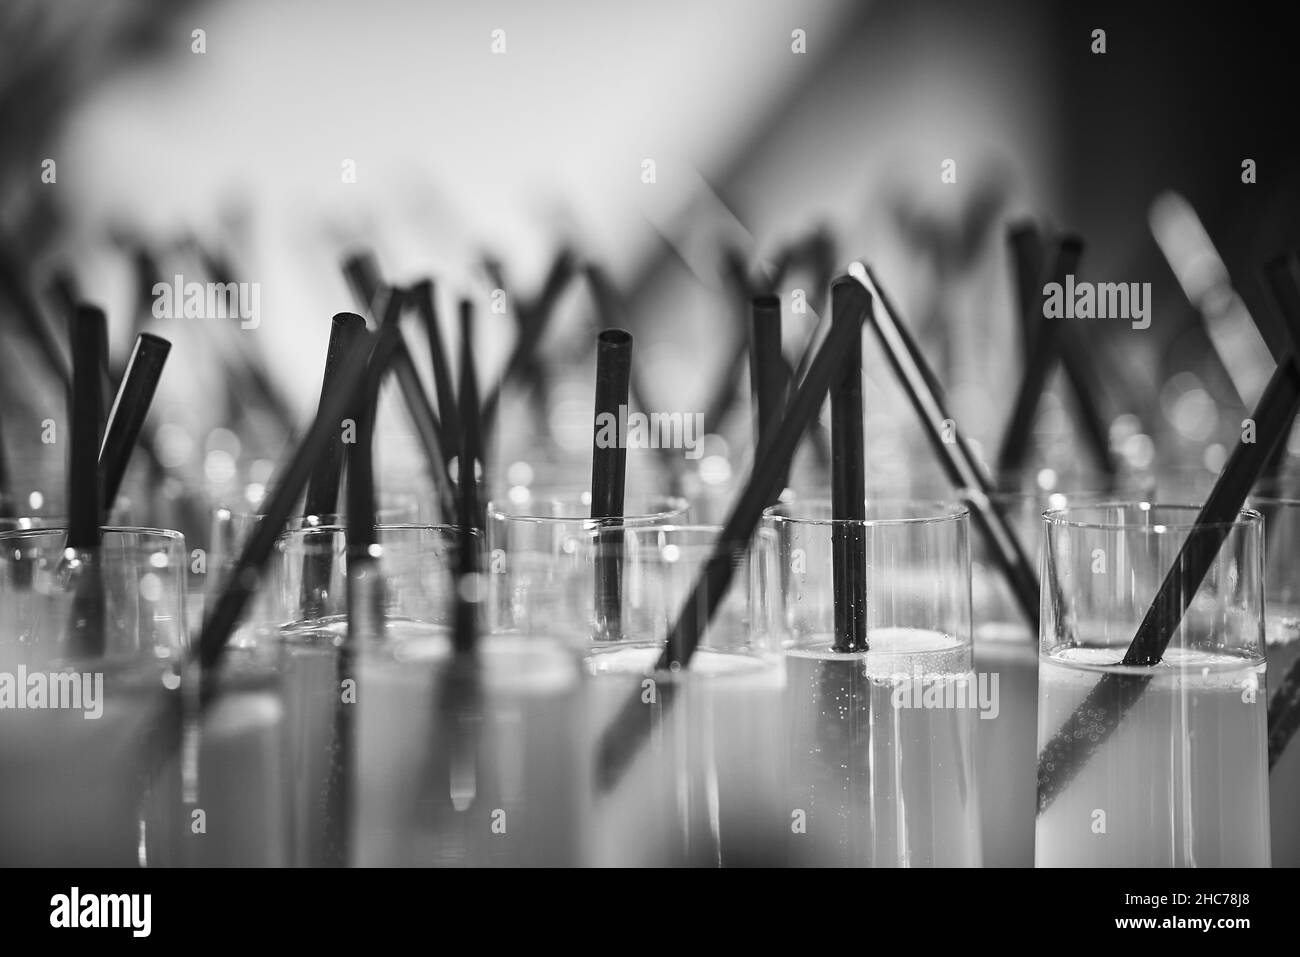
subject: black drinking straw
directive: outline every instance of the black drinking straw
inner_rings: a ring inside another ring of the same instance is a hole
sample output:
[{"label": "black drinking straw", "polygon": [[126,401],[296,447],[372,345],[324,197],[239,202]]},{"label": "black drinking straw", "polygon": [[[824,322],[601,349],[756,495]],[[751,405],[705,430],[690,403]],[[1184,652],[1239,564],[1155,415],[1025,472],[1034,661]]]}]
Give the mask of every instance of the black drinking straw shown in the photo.
[{"label": "black drinking straw", "polygon": [[[1226,539],[1273,449],[1286,437],[1300,407],[1300,370],[1294,349],[1300,342],[1300,313],[1285,308],[1281,315],[1291,334],[1293,353],[1277,366],[1254,411],[1255,441],[1238,443],[1215,484],[1120,663],[1125,666],[1148,668],[1158,664],[1222,545]],[[1038,811],[1041,815],[1118,726],[1127,710],[1137,701],[1151,679],[1151,675],[1106,672],[1039,754],[1038,762]],[[1296,258],[1271,260],[1265,271],[1271,286],[1297,290]]]},{"label": "black drinking straw", "polygon": [[[758,445],[748,480],[673,627],[655,669],[662,672],[687,667],[743,558],[764,510],[774,498],[801,439],[817,415],[848,354],[855,331],[852,323],[844,320],[833,325],[780,420],[774,423]],[[597,773],[602,788],[613,788],[634,757],[640,742],[650,730],[639,688],[625,703],[598,742]],[[844,319],[856,318],[858,326],[871,311],[871,301],[862,285],[841,276],[832,286],[833,297],[845,283],[850,289],[840,294]],[[666,692],[659,698],[665,710],[672,698]],[[668,684],[660,692],[670,691]]]},{"label": "black drinking straw", "polygon": [[1300,661],[1295,661],[1285,675],[1279,688],[1269,706],[1268,715],[1268,757],[1270,770],[1276,765],[1300,725]]},{"label": "black drinking straw", "polygon": [[[346,449],[341,432],[336,441],[330,443],[312,470],[308,483],[303,514],[310,516],[332,516],[338,514],[338,497]],[[355,313],[341,312],[332,318],[318,409],[334,389],[339,367],[357,339],[361,337],[366,329],[365,320]]]},{"label": "black drinking straw", "polygon": [[842,365],[830,388],[831,415],[832,545],[834,624],[833,649],[841,654],[868,650],[867,621],[866,571],[865,488],[861,313],[852,311],[854,284],[841,283],[832,288],[832,329],[837,324],[846,324],[851,328]]},{"label": "black drinking straw", "polygon": [[[584,275],[595,306],[601,328],[616,328],[625,324],[625,306],[612,280],[601,266],[593,262],[587,262],[584,269]],[[681,457],[673,454],[673,450],[662,447],[658,451],[657,460],[666,474],[669,490],[673,494],[678,494],[682,486],[684,469]],[[632,368],[629,389],[631,404],[643,411],[651,407],[638,368]]]},{"label": "black drinking straw", "polygon": [[[377,523],[373,447],[378,402],[381,385],[402,340],[398,320],[405,300],[402,290],[389,289],[383,309],[383,319],[373,345],[363,383],[356,396],[351,416],[355,424],[355,442],[347,449],[346,536],[348,574],[347,636],[335,659],[337,687],[356,680],[355,662],[362,640],[383,637],[383,587],[377,582],[366,582],[367,577],[379,575]],[[326,866],[346,866],[350,856],[350,833],[355,761],[355,706],[336,700],[333,715],[333,744],[336,760],[332,761],[325,795],[327,827],[323,845]],[[345,351],[363,332],[357,329],[340,348]]]},{"label": "black drinking straw", "polygon": [[[452,437],[429,402],[404,336],[399,335],[388,364],[395,373],[402,396],[422,450],[437,494],[444,520],[450,521],[455,512],[455,494],[447,469],[448,450],[452,447]],[[358,253],[345,259],[342,269],[360,309],[374,315],[376,300],[383,288],[382,278],[374,255],[367,253]],[[391,319],[395,327],[400,319],[400,312]]]},{"label": "black drinking straw", "polygon": [[354,342],[336,373],[336,387],[320,405],[315,418],[284,466],[274,478],[261,516],[231,571],[225,587],[217,598],[202,628],[194,654],[205,675],[205,691],[211,692],[206,676],[214,674],[235,626],[257,586],[259,576],[273,552],[280,535],[308,481],[315,464],[339,433],[344,419],[349,417],[355,408],[359,392],[364,388],[372,337],[368,332]]},{"label": "black drinking straw", "polygon": [[1043,252],[1042,241],[1036,226],[1031,220],[1022,220],[1010,225],[1007,234],[1007,241],[1013,267],[1017,328],[1024,346],[1023,361],[1029,362],[1031,344],[1039,325],[1035,317],[1041,317],[1042,287],[1039,282],[1043,269]]},{"label": "black drinking straw", "polygon": [[381,323],[375,339],[363,386],[358,395],[352,414],[356,426],[355,441],[347,450],[346,535],[349,567],[372,560],[373,547],[377,544],[377,520],[373,450],[375,426],[380,388],[386,373],[399,354],[401,335],[398,319],[404,306],[404,292],[394,287],[388,290]]},{"label": "black drinking straw", "polygon": [[[1100,391],[1088,344],[1078,333],[1078,328],[1066,326],[1058,331],[1060,361],[1074,398],[1075,411],[1082,436],[1097,466],[1111,485],[1118,472],[1118,465],[1110,448],[1107,422],[1096,401]],[[1017,324],[1024,346],[1023,361],[1031,361],[1032,340],[1042,321],[1042,287],[1039,282],[1043,267],[1042,242],[1032,221],[1025,220],[1014,224],[1008,229],[1008,241],[1015,279]]]},{"label": "black drinking straw", "polygon": [[342,270],[355,299],[364,312],[372,312],[375,299],[383,285],[382,277],[375,257],[370,252],[358,252],[348,257],[343,261]]},{"label": "black drinking straw", "polygon": [[[606,329],[597,335],[590,515],[593,520],[622,519],[624,510],[627,451],[620,430],[629,399],[633,337],[622,329]],[[622,535],[618,530],[598,533],[598,552],[596,558],[596,615],[598,636],[610,640],[618,640],[622,637],[621,610]],[[613,443],[607,441],[608,429],[601,427],[602,420],[614,422]],[[599,521],[598,529],[616,523]]]},{"label": "black drinking straw", "polygon": [[771,293],[752,297],[750,304],[750,376],[755,418],[755,445],[784,408],[790,382],[790,370],[783,357],[781,349],[781,306],[779,298]]},{"label": "black drinking straw", "polygon": [[171,348],[171,342],[156,335],[142,333],[138,337],[108,418],[98,456],[103,485],[102,507],[105,514],[110,513],[119,493],[131,455],[138,441]]},{"label": "black drinking straw", "polygon": [[69,528],[66,543],[68,549],[92,554],[91,565],[82,573],[89,576],[78,583],[75,593],[71,633],[72,647],[81,655],[88,657],[102,656],[104,652],[104,595],[98,558],[101,530],[102,478],[97,462],[102,417],[101,368],[102,339],[98,330],[104,314],[94,306],[79,304],[71,318],[70,339],[72,350],[71,426],[68,483]]},{"label": "black drinking straw", "polygon": [[477,642],[479,601],[466,594],[469,583],[479,572],[478,554],[474,544],[473,529],[482,527],[476,465],[481,461],[482,443],[478,387],[473,354],[473,305],[467,300],[462,300],[459,309],[461,343],[459,368],[460,386],[458,406],[462,431],[457,465],[459,546],[453,645],[458,655],[464,657],[472,653]]},{"label": "black drinking straw", "polygon": [[[341,429],[312,469],[308,482],[303,512],[307,516],[323,517],[337,515],[340,484],[346,450]],[[300,599],[301,613],[303,620],[320,618],[324,607],[324,590],[329,587],[333,566],[333,548],[319,548],[332,537],[329,532],[319,538],[308,531],[305,540],[308,549],[303,561]],[[357,339],[365,334],[365,320],[357,314],[344,312],[335,315],[332,320],[318,409],[335,388],[339,367]]]},{"label": "black drinking straw", "polygon": [[480,427],[483,433],[489,435],[493,432],[503,392],[535,359],[539,345],[554,314],[555,306],[568,284],[576,274],[576,259],[571,250],[563,247],[554,259],[543,286],[535,300],[516,308],[519,334],[504,369],[493,388],[480,404]]},{"label": "black drinking straw", "polygon": [[[1055,366],[1059,355],[1060,334],[1065,320],[1045,318],[1040,313],[1032,319],[1032,326],[1036,331],[1031,335],[1029,356],[1026,360],[1010,419],[998,457],[999,472],[1006,474],[1023,466],[1032,440],[1034,419],[1049,375]],[[1051,270],[1046,281],[1064,285],[1067,276],[1076,272],[1083,248],[1082,240],[1070,234],[1054,242]],[[1031,325],[1030,317],[1026,317],[1024,323],[1027,328]],[[1034,301],[1041,303],[1041,296]]]},{"label": "black drinking straw", "polygon": [[393,341],[393,351],[389,363],[396,379],[425,457],[428,468],[437,493],[444,521],[450,521],[455,514],[454,491],[449,477],[445,447],[453,436],[438,419],[420,379],[404,335],[397,327],[398,319],[395,315],[391,321],[396,330]]},{"label": "black drinking straw", "polygon": [[109,349],[108,323],[106,314],[100,311],[96,323],[96,333],[100,341],[98,350],[101,363],[99,381],[101,392],[101,411],[100,434],[104,434],[106,422],[102,417],[107,411],[113,401],[113,388],[111,380]]},{"label": "black drinking straw", "polygon": [[[989,483],[948,411],[938,382],[903,323],[898,313],[869,267],[854,264],[850,270],[867,285],[879,306],[870,313],[871,324],[881,342],[896,378],[903,387],[949,480],[971,510],[978,529],[986,539],[996,562],[1026,620],[1035,630],[1038,626],[1039,584],[1018,540],[1003,516],[995,508]],[[945,423],[954,423],[950,432]]]},{"label": "black drinking straw", "polygon": [[438,412],[444,434],[452,441],[458,442],[461,434],[456,408],[455,385],[452,376],[447,352],[441,332],[436,307],[435,287],[430,279],[418,281],[411,289],[409,295],[414,302],[423,325],[430,354]]}]

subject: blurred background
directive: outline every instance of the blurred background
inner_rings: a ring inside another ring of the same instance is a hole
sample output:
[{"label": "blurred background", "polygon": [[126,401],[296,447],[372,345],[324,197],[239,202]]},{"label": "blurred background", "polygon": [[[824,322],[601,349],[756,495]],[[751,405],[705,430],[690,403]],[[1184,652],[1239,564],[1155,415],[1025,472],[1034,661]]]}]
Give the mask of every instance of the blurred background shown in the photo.
[{"label": "blurred background", "polygon": [[[1218,5],[1079,4],[734,0],[632,4],[301,0],[261,3],[6,0],[0,7],[0,398],[9,494],[23,511],[60,514],[65,451],[44,426],[64,419],[65,303],[78,294],[109,310],[112,359],[119,372],[140,329],[174,342],[145,449],[134,461],[127,510],[203,541],[207,504],[234,499],[254,507],[278,456],[314,411],[331,315],[357,306],[339,267],[346,255],[369,250],[392,281],[436,280],[442,332],[455,355],[457,299],[477,305],[479,379],[491,388],[507,363],[526,303],[536,305],[561,250],[582,266],[555,289],[553,315],[528,374],[506,388],[489,458],[504,485],[580,476],[589,459],[593,330],[624,323],[637,335],[638,401],[646,410],[704,412],[712,434],[698,462],[634,453],[633,475],[685,469],[724,496],[753,446],[743,349],[745,300],[729,262],[758,277],[793,243],[803,251],[780,280],[788,357],[794,365],[818,323],[827,275],[858,256],[872,263],[943,382],[962,428],[994,469],[1025,356],[1007,242],[1007,225],[1031,217],[1042,231],[1074,229],[1086,240],[1080,279],[1152,284],[1152,325],[1078,320],[1108,454],[1125,470],[1184,469],[1195,487],[1222,464],[1268,363],[1259,332],[1273,321],[1256,276],[1264,260],[1299,240],[1297,138],[1276,98],[1297,81],[1288,32],[1266,15]],[[908,404],[867,337],[868,475],[882,489],[939,478]],[[174,278],[259,284],[257,328],[224,318],[155,318],[153,285]],[[1092,470],[1073,392],[1056,373],[1036,414],[1029,469]],[[423,481],[412,427],[392,397],[381,416],[384,481],[394,493]],[[584,270],[589,263],[607,275],[621,305],[599,304]],[[505,289],[504,311],[493,312],[492,290]]]}]

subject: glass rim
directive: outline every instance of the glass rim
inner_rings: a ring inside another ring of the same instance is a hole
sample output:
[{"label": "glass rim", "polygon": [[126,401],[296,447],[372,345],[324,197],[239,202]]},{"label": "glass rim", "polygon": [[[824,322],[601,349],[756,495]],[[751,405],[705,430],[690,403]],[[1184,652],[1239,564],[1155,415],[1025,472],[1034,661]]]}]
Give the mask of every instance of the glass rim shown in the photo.
[{"label": "glass rim", "polygon": [[828,510],[832,508],[831,499],[821,499],[797,501],[769,506],[763,510],[762,519],[777,524],[785,524],[813,526],[855,526],[870,527],[936,525],[959,522],[970,517],[970,509],[966,504],[958,501],[941,499],[866,499],[867,506],[909,506],[928,507],[937,510],[930,514],[871,517],[864,519],[841,519],[786,515],[780,513],[782,509],[807,509],[820,506]]},{"label": "glass rim", "polygon": [[[433,531],[458,535],[462,533],[461,526],[453,524],[411,522],[413,523],[377,523],[374,527],[377,533],[397,531]],[[325,534],[335,535],[347,533],[347,524],[326,524],[311,526],[298,526],[284,529],[280,534],[281,538]],[[484,530],[479,528],[469,528],[470,535],[481,535]]]},{"label": "glass rim", "polygon": [[[1174,502],[1170,503],[1135,500],[1117,500],[1106,502],[1097,502],[1055,509],[1046,509],[1041,513],[1044,522],[1047,526],[1118,531],[1161,533],[1168,531],[1189,531],[1199,526],[1196,519],[1202,508],[1202,504]],[[1126,523],[1114,521],[1072,519],[1071,512],[1095,512],[1105,509],[1122,509],[1148,513],[1163,510],[1190,513],[1190,521],[1161,521],[1148,524]],[[1215,522],[1201,523],[1199,527],[1220,529],[1249,528],[1262,525],[1263,515],[1256,509],[1247,505],[1239,509],[1235,520],[1227,522]]]},{"label": "glass rim", "polygon": [[1287,508],[1300,507],[1300,498],[1296,498],[1276,496],[1263,495],[1261,496],[1251,496],[1247,499],[1250,504],[1246,507],[1254,508],[1257,505],[1268,507],[1282,507]]},{"label": "glass rim", "polygon": [[618,531],[628,535],[635,536],[648,534],[679,533],[695,535],[709,535],[715,540],[719,539],[724,529],[722,525],[702,523],[685,523],[681,524],[667,523],[661,524],[641,524],[624,527],[593,527],[590,531],[594,537],[598,537],[602,534],[612,531]]},{"label": "glass rim", "polygon": [[[502,510],[512,503],[496,497],[487,503],[487,516],[490,521],[495,521],[531,524],[575,525],[594,529],[619,523],[628,526],[668,525],[673,516],[684,515],[690,508],[690,501],[684,497],[662,494],[650,494],[631,498],[634,503],[665,503],[666,507],[647,512],[633,514],[606,518],[593,518],[589,516],[539,515]],[[589,490],[566,495],[540,495],[536,500],[558,503],[590,504],[582,501],[584,496],[590,496]],[[535,501],[531,495],[527,501]]]},{"label": "glass rim", "polygon": [[[165,539],[175,542],[184,540],[184,534],[178,530],[144,526],[99,526],[100,535],[111,535],[133,534]],[[25,540],[41,536],[57,534],[65,536],[69,533],[69,525],[44,525],[12,529],[0,530],[0,541]]]}]

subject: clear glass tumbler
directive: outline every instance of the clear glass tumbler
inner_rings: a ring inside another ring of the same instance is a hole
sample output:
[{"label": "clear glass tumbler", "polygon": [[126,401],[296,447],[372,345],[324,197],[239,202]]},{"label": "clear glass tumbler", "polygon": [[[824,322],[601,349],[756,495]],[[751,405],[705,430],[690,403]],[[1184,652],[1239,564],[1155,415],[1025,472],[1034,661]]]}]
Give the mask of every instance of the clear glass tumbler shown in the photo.
[{"label": "clear glass tumbler", "polygon": [[162,770],[178,739],[182,661],[187,645],[184,604],[187,558],[183,536],[176,532],[149,528],[105,527],[97,551],[67,549],[67,528],[46,526],[0,533],[0,765],[0,859],[9,865],[60,866],[140,866],[175,862],[180,836],[178,778]]},{"label": "clear glass tumbler", "polygon": [[[731,557],[733,575],[685,668],[664,667],[660,659],[672,629],[694,606],[687,601],[718,544],[719,527],[651,525],[593,530],[571,577],[565,629],[584,657],[585,724],[589,760],[587,862],[597,866],[708,866],[773,865],[783,861],[785,831],[781,785],[783,662],[768,633],[754,621],[750,595],[759,592],[750,576],[757,573],[743,550]],[[618,594],[607,595],[615,581]]]},{"label": "clear glass tumbler", "polygon": [[[867,502],[865,521],[835,520],[829,502],[798,502],[767,509],[760,545],[770,605],[769,626],[786,655],[788,849],[791,864],[820,866],[978,866],[981,861],[974,741],[980,717],[995,717],[998,706],[997,678],[973,673],[970,627],[971,603],[968,514],[964,506],[939,502]],[[836,650],[834,541],[846,539],[864,551],[867,650]]]},{"label": "clear glass tumbler", "polygon": [[[1038,812],[1036,822],[1037,866],[1183,867],[1188,866],[1267,866],[1270,858],[1265,716],[1262,521],[1258,512],[1243,509],[1234,522],[1196,528],[1197,506],[1121,503],[1070,507],[1045,512],[1040,647]],[[1152,632],[1169,638],[1156,664],[1123,664],[1128,651],[1161,590],[1173,599]],[[1188,542],[1204,557],[1205,578],[1195,582],[1195,561],[1179,559]]]},{"label": "clear glass tumbler", "polygon": [[[1300,558],[1300,498],[1253,497],[1250,504],[1264,517],[1265,559],[1265,639],[1268,674],[1269,704],[1273,703],[1286,675],[1300,665],[1300,581],[1295,573]],[[1300,867],[1300,741],[1294,736],[1272,767],[1269,775],[1272,867]]]}]

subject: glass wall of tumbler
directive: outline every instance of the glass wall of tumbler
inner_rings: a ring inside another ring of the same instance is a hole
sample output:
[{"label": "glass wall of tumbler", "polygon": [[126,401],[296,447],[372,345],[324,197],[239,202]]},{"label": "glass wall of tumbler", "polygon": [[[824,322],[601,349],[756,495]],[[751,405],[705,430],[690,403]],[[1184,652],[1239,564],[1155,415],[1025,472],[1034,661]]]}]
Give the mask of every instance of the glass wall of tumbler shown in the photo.
[{"label": "glass wall of tumbler", "polygon": [[1266,725],[1267,696],[1264,636],[1263,522],[1259,512],[1245,508],[1230,522],[1196,524],[1198,507],[1135,503],[1072,507],[1045,512],[1040,653],[1036,858],[1037,866],[1268,866],[1270,858]]},{"label": "glass wall of tumbler", "polygon": [[[987,683],[982,685],[973,671],[970,625],[971,593],[968,514],[965,507],[938,502],[867,502],[865,520],[835,520],[829,502],[804,502],[769,508],[760,537],[766,606],[764,623],[781,649],[786,665],[785,731],[787,858],[792,864],[844,866],[978,866],[981,860],[975,742],[980,711],[997,707]],[[862,555],[865,587],[865,648],[846,648],[842,608],[837,607],[836,550],[845,540]]]}]

